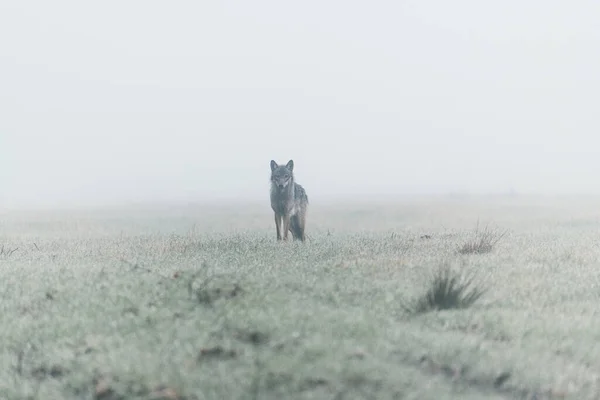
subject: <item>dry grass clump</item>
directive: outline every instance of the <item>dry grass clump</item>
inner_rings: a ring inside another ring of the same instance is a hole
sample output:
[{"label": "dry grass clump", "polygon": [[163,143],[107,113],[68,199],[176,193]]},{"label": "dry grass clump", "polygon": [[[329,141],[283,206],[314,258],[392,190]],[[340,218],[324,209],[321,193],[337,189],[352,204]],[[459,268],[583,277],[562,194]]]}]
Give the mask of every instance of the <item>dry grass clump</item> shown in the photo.
[{"label": "dry grass clump", "polygon": [[458,272],[452,270],[448,264],[443,264],[432,277],[427,291],[404,307],[406,311],[412,314],[418,314],[436,310],[457,309],[463,309],[471,306],[485,293],[485,289],[475,284],[472,276],[468,277]]},{"label": "dry grass clump", "polygon": [[478,221],[472,237],[458,249],[458,253],[463,254],[482,254],[491,252],[496,244],[506,235],[507,231],[496,228],[491,228],[488,224],[480,230],[479,221]]}]

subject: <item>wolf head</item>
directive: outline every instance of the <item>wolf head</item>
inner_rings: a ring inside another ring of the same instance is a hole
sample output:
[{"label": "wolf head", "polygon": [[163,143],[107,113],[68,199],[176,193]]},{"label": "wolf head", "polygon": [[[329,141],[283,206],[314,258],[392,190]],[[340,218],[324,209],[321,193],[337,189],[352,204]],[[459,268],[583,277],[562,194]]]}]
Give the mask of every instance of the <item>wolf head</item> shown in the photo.
[{"label": "wolf head", "polygon": [[271,181],[273,185],[277,188],[281,190],[285,189],[289,183],[293,181],[293,173],[294,163],[292,159],[285,165],[279,165],[273,160],[271,160],[270,165],[272,173],[271,176]]}]

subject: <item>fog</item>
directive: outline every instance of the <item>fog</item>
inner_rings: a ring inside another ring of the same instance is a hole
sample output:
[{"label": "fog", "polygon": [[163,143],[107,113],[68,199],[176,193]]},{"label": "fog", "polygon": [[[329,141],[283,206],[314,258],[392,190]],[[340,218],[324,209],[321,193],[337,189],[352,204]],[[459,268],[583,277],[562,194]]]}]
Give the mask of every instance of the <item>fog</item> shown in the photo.
[{"label": "fog", "polygon": [[226,199],[267,200],[271,158],[281,163],[294,159],[296,180],[305,186],[312,201],[359,196],[363,198],[427,193],[528,193],[557,194],[600,193],[599,120],[600,72],[600,3],[592,1],[381,1],[377,2],[187,1],[96,1],[3,1],[0,6],[0,206],[55,206],[148,201],[196,201]]}]

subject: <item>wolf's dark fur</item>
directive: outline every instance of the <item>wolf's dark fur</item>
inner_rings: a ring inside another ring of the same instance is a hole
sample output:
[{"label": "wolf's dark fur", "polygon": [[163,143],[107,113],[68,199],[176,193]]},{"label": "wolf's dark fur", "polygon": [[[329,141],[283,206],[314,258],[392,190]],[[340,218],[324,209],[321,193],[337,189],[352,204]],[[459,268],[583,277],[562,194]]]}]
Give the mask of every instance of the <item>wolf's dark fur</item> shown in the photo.
[{"label": "wolf's dark fur", "polygon": [[277,233],[277,240],[288,240],[288,231],[292,232],[293,239],[298,240],[305,241],[305,236],[306,214],[308,203],[308,198],[305,189],[294,181],[293,171],[294,165],[293,159],[285,165],[279,165],[273,160],[271,160],[271,191],[270,195],[271,201],[271,206],[275,215],[275,221]]}]

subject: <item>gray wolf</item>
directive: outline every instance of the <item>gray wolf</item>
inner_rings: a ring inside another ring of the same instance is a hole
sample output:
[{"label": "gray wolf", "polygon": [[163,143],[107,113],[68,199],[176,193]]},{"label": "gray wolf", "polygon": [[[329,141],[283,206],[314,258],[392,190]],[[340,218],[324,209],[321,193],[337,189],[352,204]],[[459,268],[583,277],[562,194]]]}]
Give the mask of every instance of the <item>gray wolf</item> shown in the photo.
[{"label": "gray wolf", "polygon": [[271,190],[270,194],[271,206],[274,212],[277,235],[277,240],[288,240],[288,231],[291,232],[294,240],[298,240],[305,241],[306,214],[308,203],[308,198],[305,189],[300,185],[295,182],[293,173],[294,165],[293,159],[285,165],[279,165],[272,159],[270,163],[271,171]]}]

